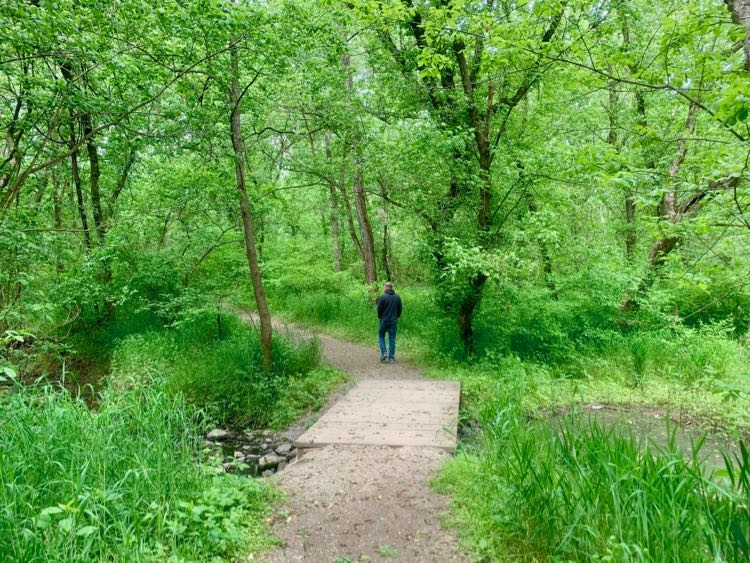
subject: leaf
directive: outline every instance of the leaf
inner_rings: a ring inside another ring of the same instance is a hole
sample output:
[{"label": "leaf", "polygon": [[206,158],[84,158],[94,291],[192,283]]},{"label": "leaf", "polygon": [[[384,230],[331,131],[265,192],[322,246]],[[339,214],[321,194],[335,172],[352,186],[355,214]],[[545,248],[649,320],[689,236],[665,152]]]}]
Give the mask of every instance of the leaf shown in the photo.
[{"label": "leaf", "polygon": [[5,367],[0,368],[0,373],[1,373],[5,374],[8,378],[12,379],[16,379],[18,376],[17,377],[17,372],[11,368],[7,366],[3,366]]},{"label": "leaf", "polygon": [[58,506],[51,506],[42,510],[41,514],[49,515],[53,515],[60,514],[64,512],[62,508]]},{"label": "leaf", "polygon": [[97,531],[97,527],[91,525],[87,525],[87,526],[82,527],[77,530],[76,535],[82,537],[88,536]]},{"label": "leaf", "polygon": [[63,513],[64,511],[61,507],[57,506],[51,506],[43,509],[40,514],[36,519],[35,523],[38,528],[45,529],[50,526],[53,520],[53,516],[58,515]]},{"label": "leaf", "polygon": [[60,529],[61,529],[66,532],[70,532],[73,527],[74,523],[74,521],[72,517],[68,517],[61,520],[60,521],[58,525],[59,525]]}]

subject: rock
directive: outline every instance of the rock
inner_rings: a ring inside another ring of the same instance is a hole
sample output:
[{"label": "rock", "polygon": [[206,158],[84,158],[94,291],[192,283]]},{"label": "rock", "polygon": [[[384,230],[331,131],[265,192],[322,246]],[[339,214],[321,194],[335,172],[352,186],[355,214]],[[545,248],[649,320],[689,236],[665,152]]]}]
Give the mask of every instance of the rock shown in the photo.
[{"label": "rock", "polygon": [[258,463],[260,468],[263,469],[274,467],[280,464],[281,462],[286,461],[286,457],[282,457],[275,454],[267,454],[260,458]]},{"label": "rock", "polygon": [[235,459],[240,460],[244,460],[245,455],[240,451],[234,451],[234,455]]},{"label": "rock", "polygon": [[272,431],[268,430],[264,430],[261,435],[265,438],[272,436]]},{"label": "rock", "polygon": [[262,456],[252,454],[244,455],[244,459],[245,463],[250,464],[258,464],[261,457]]},{"label": "rock", "polygon": [[290,443],[285,443],[275,449],[276,453],[280,455],[285,455],[289,453],[295,447]]},{"label": "rock", "polygon": [[270,469],[263,471],[261,475],[263,477],[269,477],[273,475],[275,473],[273,469]]},{"label": "rock", "polygon": [[293,447],[293,449],[289,451],[286,455],[286,459],[289,460],[295,459],[297,456],[297,449],[294,449]]},{"label": "rock", "polygon": [[233,462],[227,462],[223,464],[224,471],[227,472],[231,472],[234,468],[235,466]]},{"label": "rock", "polygon": [[222,441],[228,439],[230,435],[228,431],[221,429],[217,428],[209,432],[206,437],[208,440],[217,441]]},{"label": "rock", "polygon": [[280,463],[279,464],[277,467],[277,472],[282,470],[287,466],[287,462],[285,461]]}]

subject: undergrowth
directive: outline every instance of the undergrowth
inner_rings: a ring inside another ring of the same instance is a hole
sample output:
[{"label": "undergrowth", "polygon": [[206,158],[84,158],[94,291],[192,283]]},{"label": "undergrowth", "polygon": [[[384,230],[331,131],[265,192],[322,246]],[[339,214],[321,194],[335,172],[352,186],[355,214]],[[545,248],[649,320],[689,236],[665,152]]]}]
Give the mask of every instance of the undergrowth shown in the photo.
[{"label": "undergrowth", "polygon": [[169,391],[183,394],[190,403],[204,409],[214,422],[241,427],[283,427],[308,410],[318,407],[331,390],[345,379],[340,372],[319,366],[320,353],[317,341],[295,340],[274,336],[274,368],[269,374],[261,369],[261,349],[256,330],[231,313],[200,309],[182,318],[169,331],[149,332],[131,336],[125,339],[114,353],[110,378],[111,384],[119,388],[142,386],[144,377],[161,380]]},{"label": "undergrowth", "polygon": [[466,547],[477,557],[492,561],[513,559],[530,560],[677,561],[715,560],[744,561],[750,554],[750,455],[744,445],[736,459],[727,460],[728,471],[721,472],[721,480],[706,473],[699,460],[700,442],[687,460],[675,444],[674,434],[666,448],[642,448],[633,434],[619,434],[592,421],[586,423],[573,416],[558,430],[547,424],[529,424],[517,404],[501,404],[487,404],[481,419],[483,431],[475,447],[466,449],[448,462],[435,483],[439,490],[452,494],[454,505],[453,523],[461,530]]},{"label": "undergrowth", "polygon": [[[319,408],[332,390],[346,378],[341,372],[319,366],[319,343],[274,337],[274,369],[269,374],[261,369],[261,352],[256,329],[222,309],[193,307],[182,311],[169,325],[147,322],[151,315],[117,316],[73,335],[70,346],[60,347],[53,341],[24,336],[0,369],[0,474],[0,561],[65,561],[69,560],[174,561],[229,560],[268,548],[274,542],[264,521],[278,492],[256,480],[221,473],[201,463],[199,449],[202,434],[213,425],[283,428],[311,409]],[[83,359],[111,366],[104,378],[91,384],[86,403],[73,391],[82,388],[80,377],[72,387],[66,379],[77,375],[66,368],[86,365]]]},{"label": "undergrowth", "polygon": [[147,386],[118,393],[106,392],[96,412],[64,391],[50,387],[13,387],[0,394],[0,483],[0,561],[125,560],[206,560],[217,557],[227,558],[266,548],[272,543],[263,521],[277,493],[257,481],[216,474],[195,462],[203,415],[177,395],[165,391],[156,381]]}]

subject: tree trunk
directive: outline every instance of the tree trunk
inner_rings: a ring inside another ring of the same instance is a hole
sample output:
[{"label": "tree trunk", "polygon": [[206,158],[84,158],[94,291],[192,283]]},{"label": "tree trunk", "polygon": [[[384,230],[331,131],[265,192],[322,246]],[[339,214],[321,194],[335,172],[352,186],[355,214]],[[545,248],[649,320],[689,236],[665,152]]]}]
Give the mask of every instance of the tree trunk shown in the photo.
[{"label": "tree trunk", "polygon": [[[634,228],[635,208],[635,203],[633,191],[628,187],[625,192],[625,254],[626,258],[629,263],[633,263],[636,243],[636,236]],[[608,90],[609,96],[608,107],[609,129],[607,139],[607,143],[618,153],[620,149],[618,131],[618,112],[619,98],[616,89],[616,82],[613,80],[608,80]],[[626,45],[629,37],[625,24],[623,24],[623,35]],[[641,103],[637,104],[638,110],[642,109],[642,97],[637,91],[636,96]],[[612,66],[608,64],[608,73],[614,74]]]},{"label": "tree trunk", "polygon": [[745,36],[743,44],[744,58],[744,69],[750,72],[750,0],[724,0],[730,12],[732,19],[735,24],[745,27]]},{"label": "tree trunk", "polygon": [[342,183],[340,186],[342,198],[344,205],[345,215],[347,223],[348,229],[360,260],[364,261],[364,253],[362,243],[360,242],[354,222],[350,201],[344,184]]},{"label": "tree trunk", "polygon": [[390,253],[390,241],[389,230],[387,220],[383,226],[382,260],[387,280],[393,281],[394,279],[391,266]]},{"label": "tree trunk", "polygon": [[77,204],[77,208],[81,224],[84,243],[86,250],[90,251],[92,247],[87,214],[85,207],[85,203],[83,193],[78,160],[78,151],[76,147],[75,131],[71,113],[71,138],[70,142],[71,150],[70,160],[71,164],[71,173],[74,185]]},{"label": "tree trunk", "polygon": [[[670,185],[663,195],[658,210],[659,219],[667,224],[678,225],[685,217],[698,211],[701,201],[705,196],[705,192],[701,192],[696,196],[691,197],[685,204],[680,205],[679,198],[679,193],[675,186],[679,172],[687,154],[687,142],[682,137],[678,144],[678,151],[669,168]],[[649,252],[647,267],[646,271],[633,295],[626,296],[621,305],[621,310],[637,310],[640,306],[640,302],[657,277],[658,271],[665,262],[668,256],[679,243],[679,238],[674,235],[666,235],[653,243]],[[697,105],[692,102],[688,109],[685,131],[689,133],[694,132],[696,123]]]},{"label": "tree trunk", "polygon": [[479,274],[470,281],[469,290],[463,298],[459,308],[458,315],[459,334],[463,343],[465,352],[467,356],[472,356],[476,352],[474,339],[473,316],[481,301],[487,278],[484,274]]},{"label": "tree trunk", "polygon": [[[61,230],[63,226],[63,206],[64,200],[65,184],[59,180],[59,167],[55,166],[52,170],[53,196],[54,224],[56,230]],[[63,272],[64,268],[64,264],[59,252],[56,255],[56,271],[58,274]]]},{"label": "tree trunk", "polygon": [[377,274],[373,231],[369,218],[366,195],[364,188],[361,170],[357,161],[354,181],[355,201],[358,221],[360,228],[362,244],[364,275],[365,283],[370,284],[377,282]]},{"label": "tree trunk", "polygon": [[340,229],[339,208],[338,199],[334,185],[331,182],[328,187],[330,196],[331,206],[331,230],[332,244],[333,268],[336,273],[342,271],[342,245]]},{"label": "tree trunk", "polygon": [[86,146],[89,160],[90,174],[90,192],[94,223],[98,238],[99,245],[103,245],[105,240],[105,230],[104,219],[102,211],[100,188],[100,178],[101,174],[100,169],[97,145],[92,135],[92,124],[90,114],[83,112],[80,117],[81,126],[83,135],[87,137]]},{"label": "tree trunk", "polygon": [[235,160],[236,183],[240,199],[240,208],[243,225],[246,254],[257,308],[260,321],[261,345],[263,356],[263,369],[269,372],[272,368],[272,325],[255,244],[255,229],[247,192],[245,176],[245,146],[241,131],[240,106],[239,65],[236,48],[232,47],[231,52],[231,70],[232,78],[230,86],[230,117],[231,137]]},{"label": "tree trunk", "polygon": [[[75,128],[76,116],[73,107],[69,105],[68,110],[70,121],[70,129],[69,146],[71,150],[70,158],[71,166],[71,174],[75,189],[78,213],[80,218],[84,242],[85,247],[87,251],[91,251],[91,240],[81,181],[78,159],[78,152]],[[61,62],[60,68],[69,90],[74,89],[74,80],[71,68],[69,62]]]},{"label": "tree trunk", "polygon": [[326,159],[329,166],[329,174],[326,175],[328,179],[328,187],[330,199],[331,223],[332,252],[333,262],[333,268],[336,273],[342,271],[342,245],[340,229],[340,208],[335,183],[330,174],[330,170],[332,163],[333,157],[330,138],[330,133],[326,133],[325,138],[325,149]]},{"label": "tree trunk", "polygon": [[[544,275],[544,280],[546,285],[551,292],[551,297],[556,300],[558,299],[558,294],[556,286],[552,278],[553,270],[552,261],[546,244],[544,240],[540,238],[538,241],[540,254],[542,261],[542,268]],[[529,213],[533,215],[538,212],[538,207],[531,192],[527,192],[527,196]]]},{"label": "tree trunk", "polygon": [[115,213],[117,202],[127,183],[130,171],[135,161],[137,152],[135,148],[129,150],[111,197],[108,202],[108,218],[112,218]]}]

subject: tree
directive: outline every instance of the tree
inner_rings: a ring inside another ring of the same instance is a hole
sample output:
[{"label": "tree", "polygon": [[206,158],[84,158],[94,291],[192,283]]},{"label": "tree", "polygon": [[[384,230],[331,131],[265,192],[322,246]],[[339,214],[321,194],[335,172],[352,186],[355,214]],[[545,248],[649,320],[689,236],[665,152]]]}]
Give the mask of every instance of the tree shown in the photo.
[{"label": "tree", "polygon": [[[436,121],[453,134],[464,135],[462,143],[453,150],[456,171],[444,193],[436,194],[434,208],[426,219],[432,232],[432,250],[438,272],[442,275],[450,267],[444,247],[449,231],[445,226],[462,220],[460,208],[474,216],[471,232],[464,240],[483,251],[495,248],[503,226],[501,218],[526,198],[516,193],[518,185],[507,177],[505,190],[500,189],[493,167],[498,151],[502,149],[515,110],[552,65],[544,58],[533,53],[551,49],[566,8],[566,2],[546,2],[531,10],[514,10],[489,2],[444,2],[433,5],[404,2],[352,2],[354,13],[372,29],[406,79],[418,81],[420,99]],[[465,269],[465,278],[445,291],[444,307],[456,316],[460,335],[467,354],[474,353],[473,317],[481,302],[485,285],[489,278],[488,271]]]}]

